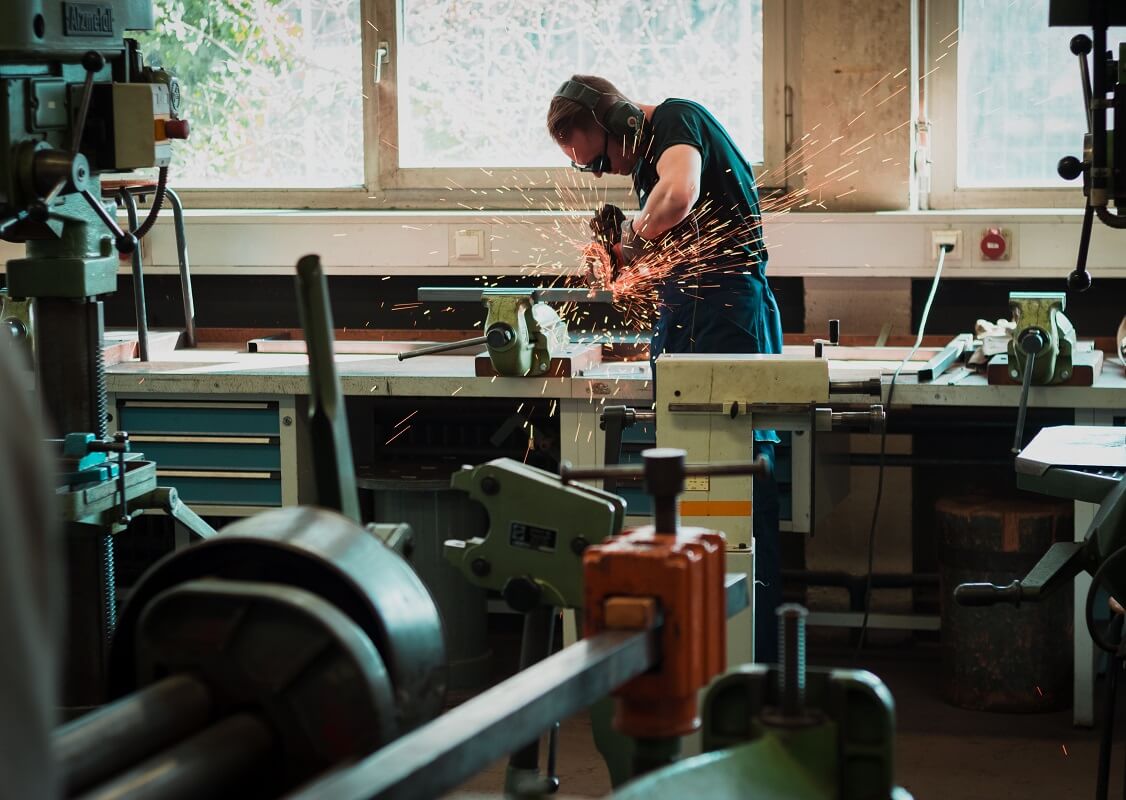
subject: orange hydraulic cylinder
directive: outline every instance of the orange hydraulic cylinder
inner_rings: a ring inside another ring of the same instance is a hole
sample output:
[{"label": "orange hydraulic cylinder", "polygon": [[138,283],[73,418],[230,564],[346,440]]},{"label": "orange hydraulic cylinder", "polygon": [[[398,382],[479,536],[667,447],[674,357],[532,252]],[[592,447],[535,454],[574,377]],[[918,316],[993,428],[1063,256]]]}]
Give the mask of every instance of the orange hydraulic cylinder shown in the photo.
[{"label": "orange hydraulic cylinder", "polygon": [[656,534],[651,525],[626,532],[584,552],[585,608],[584,636],[591,636],[615,625],[614,616],[607,620],[607,602],[618,597],[655,598],[662,625],[658,665],[652,670],[616,690],[615,728],[626,735],[642,738],[684,736],[699,728],[697,692],[725,668],[726,652],[725,549],[723,533],[700,528],[682,528],[677,535]]}]

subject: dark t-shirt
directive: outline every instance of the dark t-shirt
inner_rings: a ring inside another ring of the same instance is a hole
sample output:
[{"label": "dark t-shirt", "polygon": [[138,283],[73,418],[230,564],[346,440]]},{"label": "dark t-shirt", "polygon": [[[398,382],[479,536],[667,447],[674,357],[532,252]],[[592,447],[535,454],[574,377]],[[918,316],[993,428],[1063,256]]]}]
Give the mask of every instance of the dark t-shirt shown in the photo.
[{"label": "dark t-shirt", "polygon": [[[660,289],[661,316],[687,304],[703,303],[757,339],[757,348],[743,352],[781,353],[781,333],[776,304],[766,279],[767,251],[762,238],[759,199],[752,169],[721,124],[701,104],[681,99],[669,99],[657,106],[649,123],[649,139],[641,144],[643,152],[632,175],[642,210],[658,179],[656,164],[669,146],[686,143],[700,152],[702,164],[699,198],[690,217],[670,233],[680,251],[691,254],[686,262],[675,267]],[[725,352],[721,350],[702,349],[706,344],[697,342],[696,352]]]},{"label": "dark t-shirt", "polygon": [[[701,153],[700,195],[691,216],[653,244],[667,252],[686,254],[660,286],[658,315],[651,347],[651,360],[661,353],[782,353],[782,329],[777,304],[766,278],[767,252],[762,235],[759,199],[752,169],[721,124],[701,104],[681,99],[667,99],[655,108],[632,177],[642,210],[658,178],[656,164],[668,147],[687,143]],[[755,431],[755,440],[778,441],[772,431]]]}]

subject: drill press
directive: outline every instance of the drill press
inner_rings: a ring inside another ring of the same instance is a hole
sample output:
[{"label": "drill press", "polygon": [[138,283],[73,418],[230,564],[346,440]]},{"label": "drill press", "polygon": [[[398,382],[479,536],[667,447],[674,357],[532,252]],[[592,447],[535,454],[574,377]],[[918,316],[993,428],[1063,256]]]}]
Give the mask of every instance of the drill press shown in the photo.
[{"label": "drill press", "polygon": [[102,295],[116,291],[118,257],[135,251],[138,237],[120,227],[101,199],[100,174],[169,165],[172,139],[187,137],[187,122],[177,118],[180,91],[169,74],[145,67],[135,41],[125,38],[126,31],[152,28],[152,0],[103,0],[79,3],[62,0],[31,0],[4,4],[0,16],[0,148],[7,156],[0,161],[0,238],[26,245],[25,257],[8,261],[4,329],[23,337],[32,356],[41,402],[55,431],[64,437],[61,447],[64,468],[59,492],[66,515],[69,575],[68,666],[63,699],[67,707],[86,707],[101,700],[104,652],[116,621],[113,534],[126,529],[130,516],[127,506],[163,506],[197,533],[211,529],[180,504],[173,491],[157,489],[154,464],[129,451],[127,434],[108,440],[106,391],[102,347],[104,329]]}]

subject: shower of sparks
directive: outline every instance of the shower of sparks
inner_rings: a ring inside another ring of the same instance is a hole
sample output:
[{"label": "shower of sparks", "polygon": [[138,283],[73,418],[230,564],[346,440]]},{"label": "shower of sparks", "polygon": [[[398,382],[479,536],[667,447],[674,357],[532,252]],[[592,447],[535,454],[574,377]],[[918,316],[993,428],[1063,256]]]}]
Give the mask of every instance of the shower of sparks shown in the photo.
[{"label": "shower of sparks", "polygon": [[[760,249],[772,245],[765,232],[786,226],[785,216],[794,211],[829,211],[829,204],[858,192],[857,175],[899,167],[902,160],[886,153],[895,140],[887,138],[913,124],[913,114],[873,131],[884,105],[897,99],[906,105],[905,93],[911,86],[910,70],[906,65],[866,77],[853,97],[839,96],[830,104],[841,110],[838,123],[819,122],[796,137],[781,161],[756,175],[759,185],[796,186],[791,191],[762,194],[759,216],[746,215],[736,208],[725,208],[714,199],[702,198],[687,220],[661,236],[630,265],[614,271],[610,256],[601,245],[590,242],[588,222],[592,211],[610,200],[608,187],[588,173],[570,171],[481,169],[498,184],[487,189],[471,189],[447,176],[445,190],[462,193],[459,207],[487,215],[489,251],[501,259],[516,256],[521,264],[517,272],[540,288],[596,286],[611,291],[616,317],[612,318],[604,305],[570,302],[559,305],[556,310],[572,330],[593,331],[582,340],[614,347],[605,330],[621,325],[640,332],[651,328],[660,311],[662,291],[672,286],[691,298],[723,276],[756,271]],[[498,193],[516,201],[516,208],[558,212],[550,226],[525,217],[509,217],[485,211],[485,204]],[[920,81],[951,65],[946,56],[958,43],[957,27],[938,42],[944,51],[919,68]],[[391,311],[409,311],[413,317],[421,303],[401,303],[391,306]],[[474,279],[482,287],[499,285],[496,276],[482,275]],[[404,223],[405,231],[423,231],[427,228]],[[539,237],[530,247],[525,243],[530,235]],[[433,314],[453,312],[449,306]],[[547,379],[540,394],[546,395]]]}]

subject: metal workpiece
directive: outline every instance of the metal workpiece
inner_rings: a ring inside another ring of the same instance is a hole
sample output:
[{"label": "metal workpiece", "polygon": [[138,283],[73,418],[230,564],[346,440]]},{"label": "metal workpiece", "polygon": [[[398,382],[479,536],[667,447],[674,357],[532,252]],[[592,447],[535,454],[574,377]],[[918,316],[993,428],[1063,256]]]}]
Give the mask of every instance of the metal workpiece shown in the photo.
[{"label": "metal workpiece", "polygon": [[343,768],[308,785],[289,796],[295,800],[391,798],[395,800],[431,800],[460,784],[487,764],[536,738],[556,721],[582,710],[620,685],[650,669],[657,662],[657,631],[609,631],[580,641],[455,708],[350,767]]},{"label": "metal workpiece", "polygon": [[187,675],[173,675],[61,727],[52,734],[51,749],[66,795],[71,796],[95,785],[141,759],[157,752],[203,727],[211,720],[214,706],[210,690],[198,678]]},{"label": "metal workpiece", "polygon": [[872,404],[867,411],[837,411],[830,408],[816,408],[813,413],[815,430],[819,432],[855,432],[880,433],[886,428],[887,416],[884,406],[880,404]]},{"label": "metal workpiece", "polygon": [[438,713],[444,701],[447,669],[440,617],[430,594],[409,565],[375,536],[337,513],[307,507],[289,507],[262,512],[229,525],[220,534],[163,559],[148,571],[137,584],[123,612],[110,654],[110,688],[112,696],[121,696],[145,684],[137,668],[138,632],[144,610],[160,593],[198,577],[277,584],[308,592],[342,611],[373,642],[390,676],[396,704],[396,729],[401,732],[412,729]]},{"label": "metal workpiece", "polygon": [[299,313],[307,344],[309,363],[309,427],[317,505],[338,511],[357,523],[361,522],[347,418],[333,351],[333,321],[325,276],[318,255],[302,257],[297,265],[297,294]]},{"label": "metal workpiece", "polygon": [[462,287],[419,287],[417,296],[418,300],[424,302],[467,302],[484,301],[491,297],[507,296],[522,297],[530,297],[533,303],[560,303],[609,304],[613,302],[613,293],[609,291],[594,291],[583,288],[551,287],[545,288],[484,288]]},{"label": "metal workpiece", "polygon": [[563,483],[558,476],[512,459],[496,459],[476,467],[465,467],[451,476],[451,487],[464,491],[487,510],[490,526],[485,536],[467,540],[453,539],[445,541],[445,556],[472,584],[503,593],[507,586],[514,598],[519,587],[515,582],[529,584],[537,594],[532,603],[571,609],[582,605],[582,553],[588,547],[622,531],[626,508],[625,503],[619,496],[590,486]]}]

